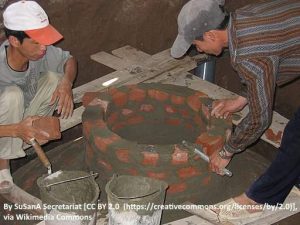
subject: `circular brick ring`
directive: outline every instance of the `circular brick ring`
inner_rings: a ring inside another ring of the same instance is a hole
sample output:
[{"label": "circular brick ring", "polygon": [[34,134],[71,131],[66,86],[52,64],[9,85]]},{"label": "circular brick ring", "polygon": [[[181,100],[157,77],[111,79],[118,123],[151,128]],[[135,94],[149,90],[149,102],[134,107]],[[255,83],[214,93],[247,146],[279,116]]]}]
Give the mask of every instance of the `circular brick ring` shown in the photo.
[{"label": "circular brick ring", "polygon": [[165,180],[169,185],[167,192],[167,199],[183,199],[197,193],[201,186],[208,187],[210,182],[210,173],[205,162],[181,144],[183,140],[196,144],[200,147],[209,155],[223,146],[226,134],[231,128],[231,120],[210,118],[209,107],[212,101],[204,93],[180,86],[165,84],[150,83],[125,86],[117,88],[110,88],[101,92],[86,93],[83,99],[83,103],[86,108],[82,116],[83,128],[83,135],[86,141],[86,161],[91,170],[100,173],[100,186],[102,190],[109,178],[115,173],[125,175],[140,175]]}]

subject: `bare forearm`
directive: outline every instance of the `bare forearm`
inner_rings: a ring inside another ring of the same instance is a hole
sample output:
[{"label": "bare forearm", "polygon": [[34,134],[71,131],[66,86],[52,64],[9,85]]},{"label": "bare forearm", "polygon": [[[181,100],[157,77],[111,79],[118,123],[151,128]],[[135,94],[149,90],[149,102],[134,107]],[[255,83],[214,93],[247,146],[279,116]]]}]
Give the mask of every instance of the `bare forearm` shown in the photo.
[{"label": "bare forearm", "polygon": [[74,57],[70,57],[72,58],[68,59],[65,65],[64,70],[64,75],[63,79],[69,82],[71,85],[72,86],[74,81],[76,77],[77,71],[77,62],[75,58]]},{"label": "bare forearm", "polygon": [[17,128],[18,129],[16,124],[12,124],[8,125],[0,125],[0,137],[16,137],[17,132]]}]

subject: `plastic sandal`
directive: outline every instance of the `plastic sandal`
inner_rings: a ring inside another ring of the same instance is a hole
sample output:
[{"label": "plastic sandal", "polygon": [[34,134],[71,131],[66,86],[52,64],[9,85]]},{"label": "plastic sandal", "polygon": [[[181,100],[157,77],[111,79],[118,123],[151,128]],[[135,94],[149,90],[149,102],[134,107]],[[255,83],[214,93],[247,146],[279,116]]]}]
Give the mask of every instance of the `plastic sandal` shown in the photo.
[{"label": "plastic sandal", "polygon": [[4,169],[0,170],[0,194],[6,194],[10,192],[13,186],[13,180],[9,169]]}]

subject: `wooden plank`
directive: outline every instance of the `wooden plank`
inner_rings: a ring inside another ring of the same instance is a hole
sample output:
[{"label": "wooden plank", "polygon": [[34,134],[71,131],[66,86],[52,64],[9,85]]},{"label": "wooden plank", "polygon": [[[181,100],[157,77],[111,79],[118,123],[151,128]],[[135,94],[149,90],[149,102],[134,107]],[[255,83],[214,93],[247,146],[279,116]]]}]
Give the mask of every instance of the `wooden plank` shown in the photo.
[{"label": "wooden plank", "polygon": [[90,56],[91,58],[92,59],[97,62],[107,66],[116,70],[123,70],[129,66],[133,64],[132,63],[124,60],[122,59],[105,52],[101,51],[103,52],[99,52]]},{"label": "wooden plank", "polygon": [[148,54],[135,48],[131,46],[128,45],[112,51],[112,54],[118,57],[133,63],[139,65],[139,64],[143,65],[145,62],[147,60],[152,56]]}]

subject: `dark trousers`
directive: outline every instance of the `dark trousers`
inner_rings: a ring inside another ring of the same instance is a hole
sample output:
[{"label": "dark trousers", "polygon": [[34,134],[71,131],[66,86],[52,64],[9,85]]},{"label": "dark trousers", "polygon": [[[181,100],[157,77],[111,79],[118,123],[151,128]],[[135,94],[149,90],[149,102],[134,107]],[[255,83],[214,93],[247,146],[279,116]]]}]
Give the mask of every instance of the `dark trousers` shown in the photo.
[{"label": "dark trousers", "polygon": [[275,160],[271,163],[270,167],[266,170],[264,174],[256,180],[246,192],[246,195],[251,199],[257,202],[262,204],[266,203],[271,205],[275,205],[278,203],[283,203],[285,199],[293,187],[295,185],[299,182],[300,172],[300,107],[295,114],[295,117],[289,121],[284,131],[280,148]]}]

